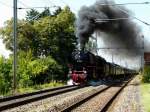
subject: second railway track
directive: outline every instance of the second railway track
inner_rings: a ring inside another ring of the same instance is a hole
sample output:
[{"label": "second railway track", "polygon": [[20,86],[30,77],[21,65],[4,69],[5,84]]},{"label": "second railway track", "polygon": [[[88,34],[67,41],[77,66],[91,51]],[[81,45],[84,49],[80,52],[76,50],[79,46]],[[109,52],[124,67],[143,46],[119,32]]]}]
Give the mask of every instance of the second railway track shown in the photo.
[{"label": "second railway track", "polygon": [[79,101],[75,102],[67,107],[61,110],[61,111],[66,112],[70,111],[73,112],[83,112],[81,111],[86,112],[106,112],[109,107],[113,101],[123,89],[132,79],[131,77],[129,80],[125,81],[121,84],[117,84],[109,86],[104,88],[100,88],[99,90],[95,90],[92,94],[86,97],[80,99]]}]

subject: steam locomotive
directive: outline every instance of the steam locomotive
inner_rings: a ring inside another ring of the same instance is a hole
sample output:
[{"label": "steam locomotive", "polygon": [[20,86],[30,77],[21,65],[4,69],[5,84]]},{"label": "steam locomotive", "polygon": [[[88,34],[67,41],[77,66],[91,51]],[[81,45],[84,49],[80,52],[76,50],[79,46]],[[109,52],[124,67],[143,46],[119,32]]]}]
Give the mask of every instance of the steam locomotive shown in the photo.
[{"label": "steam locomotive", "polygon": [[136,73],[136,71],[119,66],[119,65],[107,62],[105,59],[99,56],[95,55],[92,53],[88,51],[77,51],[72,54],[72,62],[73,63],[69,64],[69,72],[68,76],[72,79],[74,85],[75,84],[80,84],[85,83],[90,80],[97,80],[105,78],[105,79],[109,77],[114,78],[121,76],[128,75],[128,74],[132,74]]}]

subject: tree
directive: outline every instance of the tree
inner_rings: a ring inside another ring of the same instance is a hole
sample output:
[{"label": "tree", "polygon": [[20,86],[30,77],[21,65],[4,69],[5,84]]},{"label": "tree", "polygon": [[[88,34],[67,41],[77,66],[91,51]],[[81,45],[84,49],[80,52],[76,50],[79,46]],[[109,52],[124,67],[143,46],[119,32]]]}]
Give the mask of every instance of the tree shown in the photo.
[{"label": "tree", "polygon": [[46,16],[51,16],[51,12],[50,12],[49,8],[45,8],[43,12],[42,11],[39,17],[39,18],[48,17]]},{"label": "tree", "polygon": [[[69,52],[74,48],[76,41],[76,39],[74,35],[74,22],[75,18],[74,14],[70,11],[69,7],[67,7],[61,11],[57,16],[47,16],[40,19],[36,21],[35,20],[33,25],[29,22],[24,20],[19,20],[18,23],[18,37],[17,39],[18,49],[24,51],[31,49],[36,57],[42,56],[46,56],[51,55],[55,57],[59,53],[57,52],[62,51],[62,47],[64,47],[64,51],[68,51]],[[5,44],[7,49],[13,50],[12,31],[12,19],[10,20],[5,22],[5,25],[0,31],[3,40]],[[30,17],[28,12],[28,14],[27,18],[31,18],[32,16]],[[49,11],[45,11],[47,12],[46,15],[49,14]],[[32,10],[31,12],[37,12]]]},{"label": "tree", "polygon": [[[37,20],[39,20],[39,19],[47,16],[51,16],[51,12],[50,12],[49,8],[45,8],[44,11],[41,12],[41,13],[34,9],[32,9],[28,11],[27,12],[26,16],[26,20],[30,22],[31,23],[32,23]],[[58,11],[59,11],[59,10],[58,9]]]},{"label": "tree", "polygon": [[62,10],[61,7],[58,7],[54,13],[52,14],[55,16],[59,14]]},{"label": "tree", "polygon": [[26,18],[27,21],[31,21],[38,20],[39,19],[38,15],[40,14],[37,10],[33,9],[29,10],[31,11],[27,11]]},{"label": "tree", "polygon": [[[68,62],[68,57],[72,52],[75,47],[76,43],[76,38],[74,34],[74,27],[75,15],[71,12],[69,7],[66,7],[60,11],[56,16],[49,16],[50,12],[49,11],[45,9],[45,12],[41,18],[37,20],[34,20],[33,23],[30,22],[26,20],[19,20],[18,23],[18,33],[17,44],[18,52],[22,51],[27,52],[30,50],[32,50],[33,55],[35,58],[39,58],[43,57],[52,56],[53,60],[54,58],[58,64],[63,65],[65,71],[66,70],[67,71],[66,67]],[[5,25],[0,31],[3,40],[5,44],[7,49],[13,50],[12,31],[12,20],[10,20],[6,22]],[[31,14],[31,17],[28,13],[28,17],[26,18],[30,18],[35,14],[37,14],[36,11],[31,11],[36,13]]]}]

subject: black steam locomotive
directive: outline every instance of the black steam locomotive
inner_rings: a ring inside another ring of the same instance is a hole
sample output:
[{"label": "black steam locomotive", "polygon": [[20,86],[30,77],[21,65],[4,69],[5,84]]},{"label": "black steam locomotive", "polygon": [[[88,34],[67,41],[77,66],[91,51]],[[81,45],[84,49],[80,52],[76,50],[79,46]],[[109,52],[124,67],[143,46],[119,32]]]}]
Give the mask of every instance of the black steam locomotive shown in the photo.
[{"label": "black steam locomotive", "polygon": [[92,53],[88,51],[77,51],[72,54],[72,62],[73,63],[69,64],[69,75],[73,81],[73,85],[74,84],[78,83],[79,84],[87,82],[89,80],[97,80],[110,77],[114,78],[119,76],[122,75],[122,76],[125,75],[135,73],[135,71],[133,70],[128,69],[120,66],[119,65],[107,62],[105,59],[99,56],[95,55]]}]

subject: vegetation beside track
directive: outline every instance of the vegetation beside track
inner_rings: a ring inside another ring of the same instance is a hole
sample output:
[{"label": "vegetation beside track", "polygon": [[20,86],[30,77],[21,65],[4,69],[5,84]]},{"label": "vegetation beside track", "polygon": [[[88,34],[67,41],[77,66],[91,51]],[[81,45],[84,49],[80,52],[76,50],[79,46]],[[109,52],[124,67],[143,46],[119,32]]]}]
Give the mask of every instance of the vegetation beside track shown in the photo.
[{"label": "vegetation beside track", "polygon": [[144,68],[144,72],[143,76],[142,81],[146,83],[150,83],[150,66],[145,66]]},{"label": "vegetation beside track", "polygon": [[38,90],[45,89],[53,87],[57,87],[65,85],[66,84],[62,82],[58,82],[54,81],[54,82],[47,83],[45,84],[35,85],[30,87],[24,88],[19,88],[18,91],[19,93],[32,92]]},{"label": "vegetation beside track", "polygon": [[144,107],[145,112],[150,112],[150,104],[149,106],[150,98],[150,66],[145,66],[144,69],[144,71],[142,75],[142,79],[141,88],[140,87],[141,91],[141,96],[142,94],[141,99],[142,103]]},{"label": "vegetation beside track", "polygon": [[[35,85],[27,87],[22,87],[24,88],[21,87],[16,90],[17,92],[17,94],[27,93],[32,92],[39,90],[51,88],[56,87],[64,86],[66,83],[64,82],[59,82],[53,81],[53,82],[42,84]],[[13,93],[9,92],[5,94],[4,95],[4,96],[8,96],[12,94]]]},{"label": "vegetation beside track", "polygon": [[145,112],[150,112],[150,104],[149,106],[150,100],[150,83],[142,83],[141,86],[141,90],[142,96],[141,97],[142,103],[144,107]]}]

